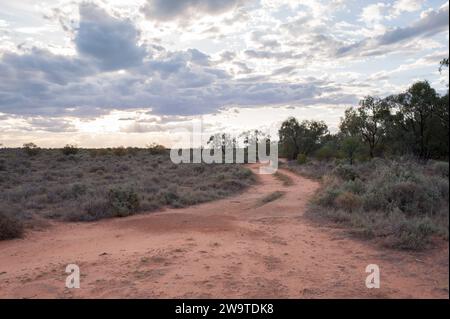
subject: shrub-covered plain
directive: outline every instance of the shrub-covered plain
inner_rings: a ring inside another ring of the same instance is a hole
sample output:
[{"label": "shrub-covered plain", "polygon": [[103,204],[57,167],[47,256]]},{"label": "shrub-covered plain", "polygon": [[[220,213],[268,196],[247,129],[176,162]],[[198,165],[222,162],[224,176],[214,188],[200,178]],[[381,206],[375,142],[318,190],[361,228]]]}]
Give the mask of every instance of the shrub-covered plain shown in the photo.
[{"label": "shrub-covered plain", "polygon": [[[68,146],[61,150],[52,150],[42,149],[36,153],[33,147],[22,149],[0,149],[0,239],[15,237],[21,235],[20,223],[45,218],[75,221],[91,221],[104,218],[128,216],[135,213],[152,211],[165,207],[177,208],[218,199],[237,193],[253,183],[254,177],[252,172],[240,165],[224,164],[184,164],[176,165],[171,162],[168,154],[163,150],[158,151],[154,148],[144,149],[125,148],[88,150]],[[13,229],[8,231],[6,224],[10,224]]]},{"label": "shrub-covered plain", "polygon": [[368,162],[355,165],[340,164],[323,176],[321,189],[317,194],[310,208],[309,216],[321,216],[351,227],[353,232],[367,238],[375,238],[387,246],[404,249],[423,249],[431,243],[433,237],[440,237],[448,240],[449,214],[449,194],[448,163],[432,161],[424,164],[411,160],[389,160],[375,159]]}]

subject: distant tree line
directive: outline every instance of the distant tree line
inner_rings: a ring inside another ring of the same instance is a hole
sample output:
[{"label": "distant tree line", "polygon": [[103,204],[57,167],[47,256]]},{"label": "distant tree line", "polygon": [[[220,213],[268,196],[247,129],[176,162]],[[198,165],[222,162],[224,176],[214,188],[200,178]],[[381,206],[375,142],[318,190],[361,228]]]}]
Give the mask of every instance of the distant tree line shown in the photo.
[{"label": "distant tree line", "polygon": [[[283,122],[279,131],[281,155],[290,159],[304,162],[306,158],[314,156],[319,159],[326,160],[334,158],[347,158],[351,165],[358,158],[372,158],[376,156],[392,156],[410,154],[424,160],[429,159],[443,159],[448,160],[449,154],[449,100],[448,93],[442,96],[437,93],[426,80],[414,84],[405,92],[383,98],[368,96],[361,100],[358,107],[351,107],[346,110],[339,127],[339,131],[335,134],[330,133],[326,124],[321,121],[305,121],[299,122],[294,118],[290,118]],[[448,60],[441,62],[441,66],[448,66]]]}]

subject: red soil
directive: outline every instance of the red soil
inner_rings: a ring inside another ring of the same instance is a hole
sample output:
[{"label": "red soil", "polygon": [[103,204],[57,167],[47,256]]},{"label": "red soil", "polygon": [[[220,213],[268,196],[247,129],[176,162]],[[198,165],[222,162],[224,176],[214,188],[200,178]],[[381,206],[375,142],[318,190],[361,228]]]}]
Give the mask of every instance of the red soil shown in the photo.
[{"label": "red soil", "polygon": [[[286,171],[282,172],[294,179],[295,185],[286,187],[272,175],[260,175],[258,184],[240,195],[227,199],[181,209],[169,209],[156,213],[134,216],[129,218],[105,220],[93,223],[54,223],[43,231],[32,231],[23,239],[0,242],[0,298],[405,298],[448,298],[449,263],[448,242],[431,251],[420,253],[385,250],[373,244],[350,238],[344,230],[311,222],[303,216],[308,201],[318,187],[317,183]],[[80,266],[81,273],[81,289],[65,289],[66,265],[74,263]],[[367,289],[365,285],[365,269],[368,264],[378,264],[381,271],[381,289]],[[261,198],[277,190],[286,191],[285,197],[261,206]]]}]

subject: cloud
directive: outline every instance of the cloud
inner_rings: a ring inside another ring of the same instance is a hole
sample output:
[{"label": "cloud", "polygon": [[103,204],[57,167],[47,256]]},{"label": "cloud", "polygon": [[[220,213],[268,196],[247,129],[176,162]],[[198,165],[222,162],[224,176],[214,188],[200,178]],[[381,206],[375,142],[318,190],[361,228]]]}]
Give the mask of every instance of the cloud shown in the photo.
[{"label": "cloud", "polygon": [[361,55],[380,55],[388,53],[389,46],[398,45],[422,38],[429,38],[434,36],[439,33],[448,31],[449,25],[448,14],[449,16],[449,8],[448,3],[446,5],[437,10],[430,10],[425,12],[420,19],[416,21],[409,26],[403,28],[399,27],[388,30],[379,36],[371,38],[367,38],[361,41],[352,43],[353,44],[342,46],[336,50],[336,56]]},{"label": "cloud", "polygon": [[386,45],[391,44],[410,39],[420,37],[430,37],[444,31],[448,31],[449,23],[448,17],[449,15],[449,7],[448,5],[436,11],[431,11],[429,12],[419,20],[409,27],[403,28],[397,28],[393,30],[387,32],[378,39],[378,43],[381,45]]},{"label": "cloud", "polygon": [[59,118],[43,118],[37,117],[39,118],[31,118],[28,122],[31,126],[33,130],[51,132],[57,133],[58,132],[75,132],[77,131],[73,123],[67,120]]},{"label": "cloud", "polygon": [[396,1],[392,7],[393,7],[393,14],[392,12],[393,17],[397,17],[398,16],[404,12],[414,12],[419,10],[423,7],[424,0],[400,0]]},{"label": "cloud", "polygon": [[34,79],[40,79],[48,81],[55,84],[64,85],[72,81],[75,81],[82,77],[90,75],[97,71],[96,67],[87,61],[76,57],[57,55],[43,49],[33,48],[27,54],[5,53],[0,63],[4,68],[4,72],[16,72],[15,77],[10,78],[10,81],[29,81],[33,80],[28,75],[32,75]]},{"label": "cloud", "polygon": [[141,10],[149,19],[153,20],[166,21],[181,18],[186,18],[201,15],[214,15],[223,13],[236,7],[243,1],[241,0],[164,0],[147,0],[147,2]]},{"label": "cloud", "polygon": [[[330,20],[303,13],[303,6],[292,16],[274,23],[270,16],[259,16],[262,12],[256,12],[246,30],[233,30],[233,36],[216,46],[207,40],[189,37],[191,31],[199,35],[208,25],[209,21],[203,21],[201,26],[186,32],[185,39],[176,43],[181,30],[176,26],[150,27],[147,34],[140,34],[138,27],[130,20],[111,14],[111,9],[104,9],[92,4],[82,4],[79,8],[80,16],[79,27],[73,30],[73,55],[59,55],[44,49],[20,50],[3,54],[0,58],[0,112],[40,118],[90,118],[109,113],[114,110],[147,110],[155,115],[192,116],[214,113],[227,106],[251,107],[300,103],[306,105],[356,103],[362,86],[370,82],[353,83],[349,77],[331,77],[339,61],[328,57],[339,48],[341,56],[370,54],[386,52],[386,47],[400,42],[427,36],[443,28],[436,22],[439,15],[434,11],[426,13],[422,19],[399,33],[394,40],[389,38],[397,29],[392,29],[381,36],[343,46],[342,36]],[[242,1],[188,1],[152,1],[148,5],[161,5],[160,19],[186,18],[195,11],[194,16],[222,13],[238,5]],[[141,123],[127,129],[131,131],[158,131],[160,123]],[[37,128],[50,127],[55,120],[44,123],[41,119],[32,123]],[[415,29],[411,37],[405,30]],[[356,29],[355,24],[350,24],[349,29]],[[360,35],[345,38],[359,39]],[[223,28],[223,23],[218,21],[218,27]],[[147,21],[139,26],[151,25]],[[63,122],[57,129],[64,129]]]},{"label": "cloud", "polygon": [[378,23],[385,19],[386,15],[385,12],[388,7],[389,7],[387,4],[383,3],[375,3],[377,4],[373,4],[369,5],[363,9],[361,16],[360,21],[365,22],[365,23],[370,25],[371,24]]},{"label": "cloud", "polygon": [[80,21],[75,40],[76,48],[80,55],[94,60],[105,70],[117,70],[139,65],[146,55],[145,47],[137,45],[139,37],[139,33],[131,21],[114,18],[105,11],[94,4],[84,3],[79,6],[80,17]]},{"label": "cloud", "polygon": [[303,55],[302,54],[298,54],[292,51],[286,51],[276,52],[269,50],[246,50],[245,53],[248,57],[256,59],[271,59],[280,60],[297,59],[303,57]]},{"label": "cloud", "polygon": [[293,66],[287,66],[285,67],[279,68],[273,71],[272,74],[273,75],[284,75],[289,74],[295,70],[297,68]]}]

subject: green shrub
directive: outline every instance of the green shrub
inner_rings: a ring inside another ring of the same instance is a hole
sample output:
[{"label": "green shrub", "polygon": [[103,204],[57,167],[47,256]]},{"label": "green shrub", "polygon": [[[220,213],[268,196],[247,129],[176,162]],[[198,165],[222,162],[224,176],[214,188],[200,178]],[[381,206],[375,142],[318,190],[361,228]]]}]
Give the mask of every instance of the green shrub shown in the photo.
[{"label": "green shrub", "polygon": [[180,207],[180,205],[179,201],[180,197],[176,188],[177,187],[171,187],[171,188],[165,191],[162,196],[163,196],[165,204],[174,207]]},{"label": "green shrub", "polygon": [[120,217],[126,217],[134,214],[140,211],[141,207],[139,197],[134,190],[117,188],[119,189],[112,189],[103,197],[98,196],[98,197],[91,198],[79,208],[74,208],[73,211],[67,214],[66,219],[70,221],[82,221],[86,222],[99,220],[107,218]]},{"label": "green shrub", "polygon": [[133,190],[115,189],[111,189],[108,194],[108,202],[114,215],[118,217],[125,217],[131,215],[139,211],[140,205],[139,196]]},{"label": "green shrub", "polygon": [[317,214],[335,221],[344,223],[350,227],[353,233],[369,238],[379,238],[386,246],[403,249],[424,249],[431,243],[432,236],[438,236],[448,241],[448,227],[449,181],[446,175],[445,166],[441,164],[424,165],[409,159],[400,161],[374,160],[370,162],[356,165],[340,165],[333,170],[331,174],[324,177],[321,188],[314,198],[313,207],[308,214]]},{"label": "green shrub", "polygon": [[127,154],[132,155],[134,156],[138,154],[139,150],[138,148],[134,147],[128,147],[126,148]]},{"label": "green shrub", "polygon": [[102,148],[104,149],[89,149],[89,155],[92,157],[102,156],[106,156],[111,154],[111,150],[110,149],[106,149]]},{"label": "green shrub", "polygon": [[341,191],[337,189],[330,188],[326,188],[316,196],[315,201],[318,204],[325,207],[332,207],[334,204],[336,199],[341,193]]},{"label": "green shrub", "polygon": [[77,183],[72,185],[70,190],[71,196],[75,199],[77,199],[81,197],[86,194],[88,189],[86,185]]},{"label": "green shrub", "polygon": [[357,195],[350,192],[345,192],[340,194],[335,198],[334,203],[337,208],[340,209],[351,212],[355,211],[361,207],[362,205],[362,201],[361,197]]},{"label": "green shrub", "polygon": [[22,223],[17,219],[7,215],[4,213],[0,212],[0,240],[5,240],[17,238],[21,237],[23,235],[24,227]]},{"label": "green shrub", "polygon": [[79,151],[79,149],[74,145],[70,145],[68,144],[61,149],[61,150],[63,154],[67,156],[70,155],[76,155]]},{"label": "green shrub", "polygon": [[245,181],[236,179],[227,178],[221,181],[223,187],[230,192],[235,192],[243,189],[247,187],[248,185]]},{"label": "green shrub", "polygon": [[126,148],[122,146],[115,148],[112,149],[113,154],[117,156],[124,156],[128,154],[128,152]]},{"label": "green shrub", "polygon": [[430,236],[436,233],[436,228],[433,223],[429,218],[424,218],[422,219],[418,219],[404,220],[395,226],[394,232],[394,236],[390,236],[385,242],[385,245],[402,249],[406,249],[419,250],[427,247],[430,242]]},{"label": "green shrub", "polygon": [[297,164],[302,165],[306,164],[308,161],[307,156],[304,154],[299,154],[297,157]]},{"label": "green shrub", "polygon": [[35,156],[39,154],[40,150],[40,149],[36,144],[32,143],[27,143],[23,145],[23,149],[25,153],[29,156]]},{"label": "green shrub", "polygon": [[345,192],[346,191],[356,194],[361,195],[365,193],[366,187],[365,182],[359,179],[357,179],[353,180],[347,181],[343,183],[342,188]]},{"label": "green shrub", "polygon": [[107,218],[111,218],[115,216],[111,208],[109,201],[105,198],[93,198],[88,201],[82,205],[82,209],[76,210],[70,214],[68,214],[67,219],[70,221],[83,221],[87,222],[99,220]]},{"label": "green shrub", "polygon": [[154,143],[152,143],[147,146],[150,154],[155,155],[161,155],[167,153],[167,151],[165,147],[161,145]]},{"label": "green shrub", "polygon": [[448,201],[444,194],[448,191],[448,180],[431,176],[427,176],[419,172],[417,167],[408,167],[399,168],[397,164],[392,165],[392,166],[377,168],[368,181],[364,207],[369,210],[376,210],[391,211],[396,208],[400,209],[402,212],[413,215],[434,214],[441,210],[442,201]]},{"label": "green shrub", "polygon": [[334,169],[333,174],[337,176],[345,181],[352,181],[359,177],[359,175],[355,167],[356,166],[351,165],[341,164]]},{"label": "green shrub", "polygon": [[329,161],[333,158],[337,156],[336,151],[333,147],[327,144],[327,145],[322,146],[321,148],[316,151],[315,156],[319,161]]}]

